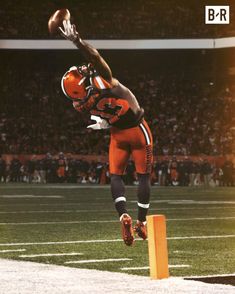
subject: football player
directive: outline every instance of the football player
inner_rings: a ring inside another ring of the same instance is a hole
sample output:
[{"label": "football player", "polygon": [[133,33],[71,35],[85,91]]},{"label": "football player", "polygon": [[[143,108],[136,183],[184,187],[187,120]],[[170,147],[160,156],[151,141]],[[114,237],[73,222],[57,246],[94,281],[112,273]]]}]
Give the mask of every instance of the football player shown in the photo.
[{"label": "football player", "polygon": [[63,152],[60,152],[58,158],[58,164],[57,175],[59,179],[59,182],[62,183],[65,181],[66,175],[68,170],[68,166],[67,159],[64,155]]},{"label": "football player", "polygon": [[[112,196],[115,206],[120,218],[123,239],[126,245],[132,245],[134,240],[134,232],[143,239],[147,239],[146,222],[146,217],[149,206],[150,192],[150,176],[153,158],[152,153],[152,136],[148,125],[144,118],[144,110],[140,107],[134,94],[126,87],[113,77],[111,69],[96,49],[81,38],[75,26],[71,24],[69,20],[63,20],[63,27],[59,28],[63,37],[73,42],[80,51],[87,63],[80,66],[73,66],[65,73],[62,79],[61,84],[64,94],[73,101],[74,108],[79,112],[89,112],[92,119],[97,122],[87,127],[96,130],[109,128],[111,135],[109,151],[109,160],[111,179],[111,190]],[[126,203],[125,187],[122,179],[130,154],[134,160],[139,183],[137,193],[138,203],[138,214],[137,221],[133,228],[132,223],[132,219],[127,210]]]}]

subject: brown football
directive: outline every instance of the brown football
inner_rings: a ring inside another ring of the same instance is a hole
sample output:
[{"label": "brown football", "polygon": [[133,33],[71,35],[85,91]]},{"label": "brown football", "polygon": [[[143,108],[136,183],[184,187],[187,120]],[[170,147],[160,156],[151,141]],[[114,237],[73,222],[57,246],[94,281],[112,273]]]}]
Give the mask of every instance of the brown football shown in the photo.
[{"label": "brown football", "polygon": [[64,9],[57,10],[50,18],[48,22],[48,29],[50,34],[54,34],[59,33],[58,27],[59,28],[61,25],[63,29],[63,20],[69,20],[70,18],[70,14],[69,10],[64,8]]}]

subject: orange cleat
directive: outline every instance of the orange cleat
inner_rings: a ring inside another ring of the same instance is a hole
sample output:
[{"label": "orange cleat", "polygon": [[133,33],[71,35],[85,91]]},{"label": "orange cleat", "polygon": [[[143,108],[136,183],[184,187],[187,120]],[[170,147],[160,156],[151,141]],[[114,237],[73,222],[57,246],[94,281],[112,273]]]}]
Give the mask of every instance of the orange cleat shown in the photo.
[{"label": "orange cleat", "polygon": [[137,220],[136,224],[134,228],[134,232],[141,238],[144,240],[147,238],[147,231],[146,222],[142,222]]},{"label": "orange cleat", "polygon": [[122,229],[122,237],[124,241],[124,242],[127,246],[131,246],[133,244],[134,240],[134,235],[132,225],[132,218],[127,214],[123,214],[120,218]]}]

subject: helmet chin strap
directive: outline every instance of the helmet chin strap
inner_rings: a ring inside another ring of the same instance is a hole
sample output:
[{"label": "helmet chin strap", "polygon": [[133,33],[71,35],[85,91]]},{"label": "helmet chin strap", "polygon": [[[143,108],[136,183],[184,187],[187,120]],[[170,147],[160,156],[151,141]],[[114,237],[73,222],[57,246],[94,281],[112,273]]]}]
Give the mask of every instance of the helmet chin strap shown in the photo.
[{"label": "helmet chin strap", "polygon": [[84,104],[88,101],[90,97],[96,95],[96,94],[100,94],[100,90],[95,87],[91,85],[87,87],[86,86],[87,93],[86,97],[83,99],[82,100],[77,98],[78,99],[73,99],[73,101],[78,102],[79,102],[79,106],[85,105]]},{"label": "helmet chin strap", "polygon": [[85,75],[79,82],[78,84],[79,86],[85,81],[87,77]]},{"label": "helmet chin strap", "polygon": [[84,68],[82,67],[86,65],[81,66],[77,67],[79,73],[83,75],[83,78],[79,81],[78,85],[81,86],[84,82],[84,84],[88,84],[85,88],[87,92],[87,96],[82,99],[76,98],[78,99],[71,99],[74,101],[79,103],[79,106],[83,106],[84,104],[88,102],[88,101],[91,97],[101,93],[101,91],[97,88],[94,86],[92,77],[94,76],[95,70],[90,63]]}]

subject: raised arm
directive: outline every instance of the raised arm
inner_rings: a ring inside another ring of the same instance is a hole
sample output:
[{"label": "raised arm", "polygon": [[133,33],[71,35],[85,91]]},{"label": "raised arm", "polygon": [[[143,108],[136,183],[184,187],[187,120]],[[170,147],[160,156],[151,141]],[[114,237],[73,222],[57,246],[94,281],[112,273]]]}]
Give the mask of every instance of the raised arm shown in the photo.
[{"label": "raised arm", "polygon": [[76,26],[71,24],[69,20],[64,20],[63,22],[64,30],[60,27],[59,29],[61,33],[62,36],[71,41],[79,48],[82,54],[88,62],[92,63],[92,64],[101,76],[109,82],[110,84],[115,85],[116,81],[112,76],[112,73],[110,68],[108,65],[99,53],[94,47],[83,40],[81,38],[76,28]]}]

